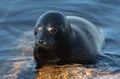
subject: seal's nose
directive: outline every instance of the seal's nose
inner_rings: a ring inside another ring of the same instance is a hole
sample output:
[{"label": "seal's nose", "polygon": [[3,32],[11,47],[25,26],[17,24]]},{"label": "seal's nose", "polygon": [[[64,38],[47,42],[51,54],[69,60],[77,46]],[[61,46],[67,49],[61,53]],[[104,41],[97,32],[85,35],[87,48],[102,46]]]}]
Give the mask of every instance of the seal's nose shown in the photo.
[{"label": "seal's nose", "polygon": [[39,40],[39,44],[44,45],[48,44],[45,42],[47,41],[42,40]]}]

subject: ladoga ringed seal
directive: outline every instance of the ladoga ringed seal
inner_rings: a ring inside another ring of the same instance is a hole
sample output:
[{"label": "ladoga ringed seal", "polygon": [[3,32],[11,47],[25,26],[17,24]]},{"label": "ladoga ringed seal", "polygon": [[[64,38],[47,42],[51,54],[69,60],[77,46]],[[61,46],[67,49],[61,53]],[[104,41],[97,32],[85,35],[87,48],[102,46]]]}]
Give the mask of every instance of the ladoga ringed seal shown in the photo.
[{"label": "ladoga ringed seal", "polygon": [[93,62],[98,55],[100,53],[104,43],[104,38],[100,30],[92,23],[83,18],[75,16],[65,16],[63,13],[55,11],[49,11],[40,16],[38,20],[37,21],[34,31],[35,37],[36,38],[34,50],[34,58],[37,64],[36,68],[39,68],[43,66],[43,65],[50,64],[54,63],[55,64],[77,63],[86,64]]}]

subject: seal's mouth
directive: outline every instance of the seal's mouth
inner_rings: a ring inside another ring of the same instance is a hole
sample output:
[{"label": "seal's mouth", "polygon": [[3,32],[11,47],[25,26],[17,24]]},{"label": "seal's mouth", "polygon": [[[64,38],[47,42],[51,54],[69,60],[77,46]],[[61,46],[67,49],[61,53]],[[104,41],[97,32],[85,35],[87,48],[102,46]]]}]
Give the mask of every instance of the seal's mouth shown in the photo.
[{"label": "seal's mouth", "polygon": [[47,45],[43,45],[36,43],[35,44],[36,47],[46,49],[50,47]]},{"label": "seal's mouth", "polygon": [[55,49],[55,46],[53,45],[46,45],[36,44],[35,42],[35,47],[43,49],[44,50],[48,50],[46,51],[50,50],[48,51],[53,50]]}]

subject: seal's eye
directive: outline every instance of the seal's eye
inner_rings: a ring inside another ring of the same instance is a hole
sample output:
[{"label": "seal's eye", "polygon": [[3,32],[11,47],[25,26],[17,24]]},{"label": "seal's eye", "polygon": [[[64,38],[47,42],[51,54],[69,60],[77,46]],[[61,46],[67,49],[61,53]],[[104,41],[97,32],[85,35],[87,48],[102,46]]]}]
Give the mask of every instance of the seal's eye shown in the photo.
[{"label": "seal's eye", "polygon": [[35,35],[40,31],[42,30],[42,27],[38,27],[37,29],[36,27],[34,31]]},{"label": "seal's eye", "polygon": [[37,29],[36,27],[36,32],[38,32],[42,30],[42,27],[38,27]]},{"label": "seal's eye", "polygon": [[56,34],[57,30],[56,28],[50,28],[48,29],[49,33],[54,34]]},{"label": "seal's eye", "polygon": [[41,31],[42,29],[42,27],[38,27],[37,30],[37,31]]}]

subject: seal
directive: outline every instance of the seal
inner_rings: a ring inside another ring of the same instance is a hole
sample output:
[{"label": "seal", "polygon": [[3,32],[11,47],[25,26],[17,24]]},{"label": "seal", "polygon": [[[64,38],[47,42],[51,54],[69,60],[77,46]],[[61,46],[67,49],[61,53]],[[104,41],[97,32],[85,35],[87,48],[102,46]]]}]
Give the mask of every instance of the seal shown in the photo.
[{"label": "seal", "polygon": [[40,68],[44,65],[55,64],[59,64],[74,63],[89,64],[93,62],[99,54],[100,53],[105,42],[104,41],[104,37],[102,33],[99,28],[92,23],[85,19],[81,17],[73,16],[66,16],[62,13],[57,11],[48,11],[40,16],[37,21],[35,27],[34,31],[35,39],[34,54],[34,58],[36,62],[36,68]]}]

